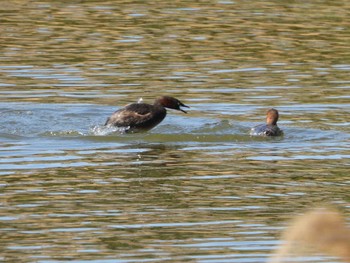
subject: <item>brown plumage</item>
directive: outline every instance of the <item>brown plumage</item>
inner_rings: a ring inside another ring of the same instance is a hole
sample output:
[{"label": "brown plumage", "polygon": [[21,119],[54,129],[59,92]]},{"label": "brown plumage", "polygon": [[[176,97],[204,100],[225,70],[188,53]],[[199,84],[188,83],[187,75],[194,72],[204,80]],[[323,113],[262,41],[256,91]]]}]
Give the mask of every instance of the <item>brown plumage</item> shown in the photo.
[{"label": "brown plumage", "polygon": [[267,111],[266,120],[266,124],[261,124],[256,126],[252,128],[250,133],[251,135],[270,136],[278,136],[283,134],[282,129],[281,131],[277,125],[277,122],[279,118],[279,114],[277,110],[272,108]]},{"label": "brown plumage", "polygon": [[154,101],[153,105],[144,103],[135,103],[129,104],[113,113],[106,121],[105,125],[125,128],[125,132],[130,132],[145,131],[149,130],[153,128],[161,122],[166,116],[167,112],[165,108],[168,108],[178,110],[187,113],[187,112],[179,107],[188,107],[180,101],[175,98],[168,96],[163,96],[158,98]]}]

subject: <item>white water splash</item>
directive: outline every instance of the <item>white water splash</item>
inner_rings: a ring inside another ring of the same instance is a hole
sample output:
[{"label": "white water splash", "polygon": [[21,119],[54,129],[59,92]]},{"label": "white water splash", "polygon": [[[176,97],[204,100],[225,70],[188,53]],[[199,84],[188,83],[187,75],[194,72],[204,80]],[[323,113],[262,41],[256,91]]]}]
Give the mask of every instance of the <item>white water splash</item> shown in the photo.
[{"label": "white water splash", "polygon": [[68,130],[64,131],[49,131],[41,133],[42,136],[46,136],[51,137],[49,136],[56,137],[65,137],[78,136],[82,136],[86,135],[82,132],[74,130]]},{"label": "white water splash", "polygon": [[126,132],[129,128],[130,127],[122,127],[108,126],[110,125],[105,126],[100,125],[96,125],[96,126],[91,127],[89,133],[92,135],[100,136],[104,136],[114,134],[122,134]]}]

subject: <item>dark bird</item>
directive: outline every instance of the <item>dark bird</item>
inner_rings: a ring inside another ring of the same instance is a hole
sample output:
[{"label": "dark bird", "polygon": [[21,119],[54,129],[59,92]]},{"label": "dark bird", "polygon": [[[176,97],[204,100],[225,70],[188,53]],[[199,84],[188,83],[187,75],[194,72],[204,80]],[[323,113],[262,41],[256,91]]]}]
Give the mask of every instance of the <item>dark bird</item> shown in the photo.
[{"label": "dark bird", "polygon": [[133,132],[146,131],[151,129],[158,125],[166,116],[167,113],[166,108],[178,110],[187,113],[186,111],[180,108],[180,106],[190,108],[177,99],[169,96],[161,96],[154,101],[153,105],[140,102],[136,103],[129,104],[113,113],[107,120],[105,124],[107,126],[111,126],[124,128],[126,132]]}]

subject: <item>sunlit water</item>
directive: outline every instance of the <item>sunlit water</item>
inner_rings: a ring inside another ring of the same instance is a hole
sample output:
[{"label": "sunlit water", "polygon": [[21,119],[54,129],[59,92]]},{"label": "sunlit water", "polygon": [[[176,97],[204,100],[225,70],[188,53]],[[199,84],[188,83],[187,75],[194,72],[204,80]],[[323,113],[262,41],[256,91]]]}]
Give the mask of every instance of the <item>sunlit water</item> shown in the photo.
[{"label": "sunlit water", "polygon": [[[209,3],[178,1],[171,3],[114,2],[110,1],[75,3],[36,1],[16,1],[3,4],[1,12],[2,26],[0,76],[0,234],[0,259],[5,262],[186,262],[264,262],[280,242],[279,235],[291,217],[315,206],[329,205],[337,207],[349,218],[350,212],[349,184],[350,130],[349,114],[350,60],[348,45],[350,36],[345,9],[350,7],[347,1],[314,3],[216,1]],[[162,123],[147,133],[124,134],[117,129],[103,126],[108,116],[121,106],[139,100],[151,103],[157,95],[172,95],[191,107],[187,114],[170,110]],[[264,122],[266,109],[276,107],[280,113],[279,127],[284,131],[284,136],[273,138],[249,136],[251,127]],[[333,258],[318,253],[297,258],[298,262],[340,262]]]}]

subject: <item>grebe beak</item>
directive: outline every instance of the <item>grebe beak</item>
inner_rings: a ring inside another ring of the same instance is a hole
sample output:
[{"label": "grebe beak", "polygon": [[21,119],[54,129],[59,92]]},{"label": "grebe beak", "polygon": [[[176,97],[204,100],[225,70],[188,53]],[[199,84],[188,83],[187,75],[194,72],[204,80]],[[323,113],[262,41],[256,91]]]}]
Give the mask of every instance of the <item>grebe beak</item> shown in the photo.
[{"label": "grebe beak", "polygon": [[[180,102],[180,104],[179,105],[183,107],[190,108],[190,107]],[[187,111],[184,110],[179,107],[179,110],[187,114]]]}]

